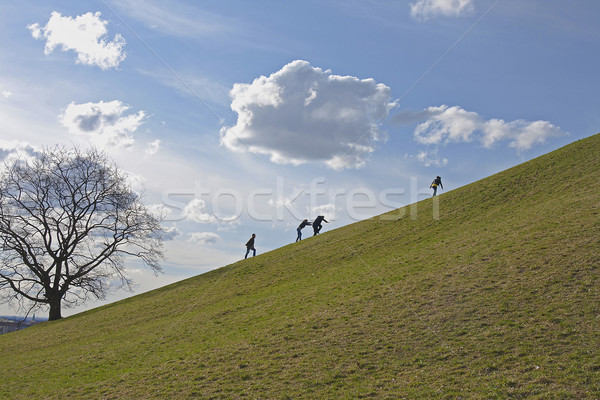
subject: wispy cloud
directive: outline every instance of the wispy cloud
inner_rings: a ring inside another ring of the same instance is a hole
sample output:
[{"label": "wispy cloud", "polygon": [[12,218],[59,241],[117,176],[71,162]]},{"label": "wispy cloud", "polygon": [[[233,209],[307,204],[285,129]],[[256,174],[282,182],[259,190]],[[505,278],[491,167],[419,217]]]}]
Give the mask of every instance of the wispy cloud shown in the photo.
[{"label": "wispy cloud", "polygon": [[225,13],[217,13],[204,10],[207,6],[202,2],[195,2],[172,0],[168,2],[162,2],[155,0],[111,0],[109,8],[134,34],[143,40],[143,34],[121,17],[126,16],[139,22],[149,29],[163,35],[200,41],[217,46],[223,45],[256,49],[256,50],[291,54],[289,48],[302,44],[280,32],[273,32],[262,24],[253,23],[249,18],[237,18]]},{"label": "wispy cloud", "polygon": [[116,9],[125,14],[138,20],[151,29],[172,36],[196,38],[201,37],[214,37],[220,35],[225,35],[233,32],[239,24],[231,18],[218,14],[208,12],[187,3],[178,1],[171,1],[167,4],[163,2],[142,0],[119,0],[112,3]]},{"label": "wispy cloud", "polygon": [[474,10],[474,0],[420,0],[410,4],[411,16],[418,20],[425,20],[436,17],[458,17],[471,14]]},{"label": "wispy cloud", "polygon": [[101,13],[97,11],[94,15],[90,12],[74,18],[70,17],[63,17],[59,12],[54,11],[46,25],[42,28],[37,22],[28,26],[34,38],[46,40],[44,54],[49,54],[58,46],[64,51],[74,50],[77,54],[77,63],[97,66],[104,70],[117,67],[126,57],[124,50],[125,40],[120,34],[116,34],[111,42],[107,40],[107,29],[108,21],[100,19]]},{"label": "wispy cloud", "polygon": [[216,244],[221,241],[220,235],[210,232],[195,232],[190,234],[189,242],[192,242],[203,245],[212,245]]},{"label": "wispy cloud", "polygon": [[156,154],[159,150],[160,149],[161,141],[158,139],[155,140],[147,143],[147,147],[145,151],[146,156],[151,156]]},{"label": "wispy cloud", "polygon": [[229,95],[230,88],[218,83],[215,79],[207,77],[200,76],[196,73],[187,73],[179,72],[175,73],[170,70],[163,72],[156,70],[152,71],[148,70],[139,70],[139,72],[155,80],[162,85],[172,88],[185,95],[197,98],[210,103],[221,105],[228,105],[230,100]]},{"label": "wispy cloud", "polygon": [[238,115],[237,125],[221,128],[221,142],[229,149],[242,152],[251,152],[269,155],[272,162],[297,165],[309,162],[321,162],[335,170],[360,167],[365,163],[367,156],[375,150],[376,143],[386,139],[386,134],[380,130],[378,121],[388,113],[391,108],[389,87],[377,83],[372,79],[359,79],[355,77],[334,75],[331,71],[311,66],[307,61],[297,60],[286,65],[279,72],[257,78],[250,84],[236,83],[231,92],[232,100],[231,107]]},{"label": "wispy cloud", "polygon": [[440,158],[437,154],[437,152],[422,151],[418,153],[416,157],[418,161],[425,165],[427,167],[431,166],[442,167],[446,166],[448,163],[448,158]]},{"label": "wispy cloud", "polygon": [[329,203],[327,204],[320,205],[313,207],[308,207],[308,211],[311,217],[315,217],[321,215],[325,216],[325,220],[332,221],[339,217],[339,212],[340,208],[335,206],[337,205],[333,203]]}]

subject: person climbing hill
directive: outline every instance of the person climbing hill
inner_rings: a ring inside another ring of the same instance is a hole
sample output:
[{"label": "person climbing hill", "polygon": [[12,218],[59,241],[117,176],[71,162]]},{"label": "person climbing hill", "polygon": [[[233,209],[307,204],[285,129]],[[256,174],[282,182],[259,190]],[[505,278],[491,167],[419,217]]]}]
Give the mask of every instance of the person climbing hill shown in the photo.
[{"label": "person climbing hill", "polygon": [[246,246],[247,250],[244,258],[246,259],[248,255],[251,250],[253,251],[253,257],[256,256],[256,250],[254,246],[254,243],[256,235],[253,233],[251,238],[250,238],[246,244]]},{"label": "person climbing hill", "polygon": [[297,237],[296,242],[302,239],[302,235],[301,231],[304,227],[312,225],[307,219],[304,219],[298,227],[297,230]]},{"label": "person climbing hill", "polygon": [[433,188],[433,196],[436,196],[438,185],[442,190],[443,188],[442,182],[440,176],[436,176],[436,177],[432,182],[430,186],[430,188]]},{"label": "person climbing hill", "polygon": [[328,223],[328,222],[323,215],[319,215],[312,223],[314,234],[313,236],[316,236],[320,231],[322,227],[321,223],[323,222]]}]

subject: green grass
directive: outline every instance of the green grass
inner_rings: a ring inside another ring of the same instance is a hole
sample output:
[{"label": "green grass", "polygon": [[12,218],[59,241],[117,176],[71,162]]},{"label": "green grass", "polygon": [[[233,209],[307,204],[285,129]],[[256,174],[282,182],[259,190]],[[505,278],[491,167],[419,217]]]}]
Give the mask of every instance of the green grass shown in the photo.
[{"label": "green grass", "polygon": [[439,196],[439,219],[434,219],[432,198],[357,224],[349,225],[145,294],[58,321],[50,322],[0,337],[0,398],[17,399],[47,398],[134,399],[171,398],[227,399],[432,398],[539,399],[600,398],[600,191],[600,134],[482,180]]}]

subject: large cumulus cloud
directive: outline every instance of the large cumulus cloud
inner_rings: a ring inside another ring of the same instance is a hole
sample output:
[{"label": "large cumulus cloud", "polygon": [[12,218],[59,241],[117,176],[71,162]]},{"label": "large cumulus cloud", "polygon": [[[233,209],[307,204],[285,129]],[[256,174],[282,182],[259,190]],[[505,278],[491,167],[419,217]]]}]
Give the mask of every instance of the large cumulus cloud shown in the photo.
[{"label": "large cumulus cloud", "polygon": [[266,154],[275,163],[299,165],[308,162],[322,162],[332,169],[356,168],[364,164],[368,155],[374,151],[378,142],[386,139],[386,134],[380,130],[379,123],[394,105],[390,101],[390,89],[386,85],[377,83],[372,79],[360,79],[355,77],[334,75],[331,71],[311,66],[307,61],[298,60],[290,63],[268,77],[262,76],[256,79],[250,84],[241,83],[235,84],[231,92],[232,101],[231,107],[238,115],[237,123],[232,126],[226,126],[221,129],[221,144],[234,151]]}]

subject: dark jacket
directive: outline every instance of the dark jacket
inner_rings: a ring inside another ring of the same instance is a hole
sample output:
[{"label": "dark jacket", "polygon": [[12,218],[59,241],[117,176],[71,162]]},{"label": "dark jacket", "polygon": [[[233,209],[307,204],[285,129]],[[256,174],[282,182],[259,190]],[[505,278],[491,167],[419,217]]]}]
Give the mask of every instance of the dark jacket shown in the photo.
[{"label": "dark jacket", "polygon": [[247,243],[246,242],[246,247],[250,249],[254,248],[254,242],[255,238],[253,236],[252,239],[251,237]]},{"label": "dark jacket", "polygon": [[317,226],[321,225],[322,220],[323,221],[327,223],[329,222],[326,220],[325,220],[324,216],[319,216],[314,220],[313,225],[313,226]]},{"label": "dark jacket", "polygon": [[311,224],[311,223],[305,220],[306,221],[302,221],[302,222],[298,227],[297,229],[302,229],[307,226],[310,226]]}]

